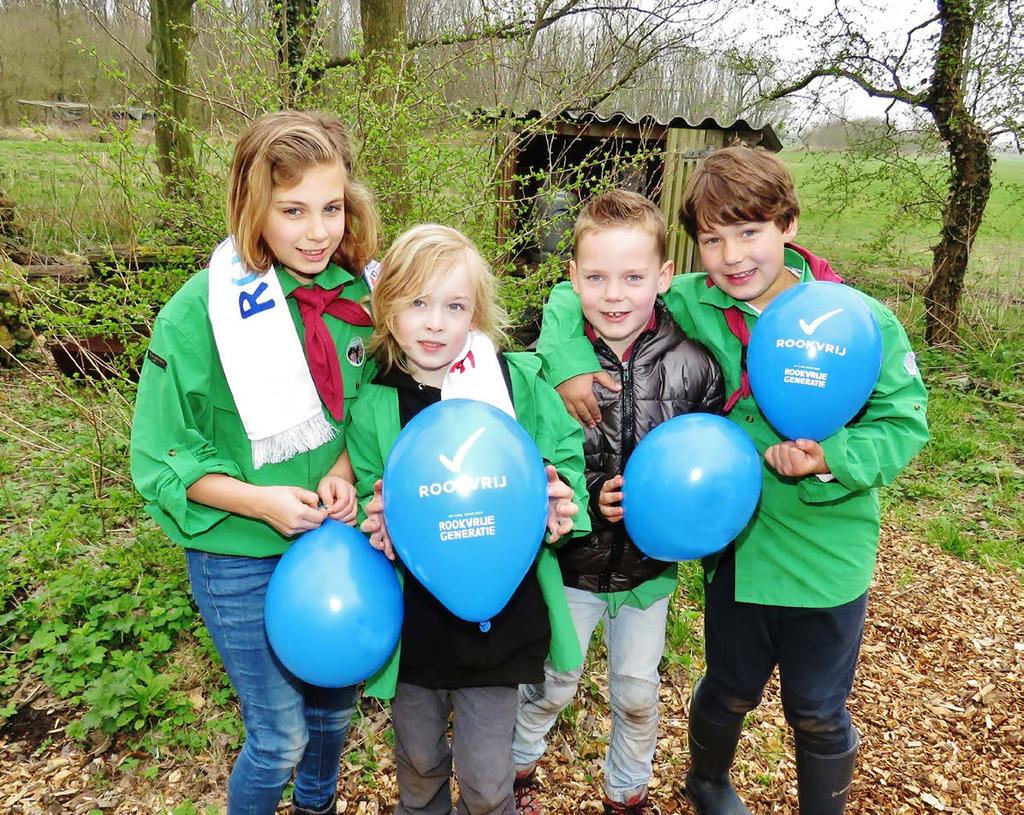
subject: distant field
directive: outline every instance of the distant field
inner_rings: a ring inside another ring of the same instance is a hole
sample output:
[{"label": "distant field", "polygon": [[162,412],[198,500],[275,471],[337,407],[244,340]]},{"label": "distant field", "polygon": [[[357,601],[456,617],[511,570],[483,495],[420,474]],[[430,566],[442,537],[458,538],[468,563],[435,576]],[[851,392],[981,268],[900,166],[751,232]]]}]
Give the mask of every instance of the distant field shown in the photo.
[{"label": "distant field", "polygon": [[109,243],[126,242],[139,227],[138,216],[128,205],[118,179],[123,177],[133,189],[142,179],[117,163],[114,145],[87,141],[61,140],[0,140],[0,186],[16,203],[19,222],[25,230],[26,243],[41,252],[56,253]]},{"label": "distant field", "polygon": [[[15,200],[28,242],[40,251],[56,253],[107,243],[123,243],[137,237],[155,217],[150,196],[154,185],[153,146],[133,145],[130,161],[115,145],[69,139],[21,140],[0,138],[0,188]],[[882,184],[875,182],[852,189],[840,214],[829,214],[827,206],[832,198],[823,181],[842,159],[838,154],[787,150],[782,154],[797,180],[803,210],[798,240],[839,264],[855,277],[860,269],[872,275],[888,269],[901,274],[925,275],[931,264],[931,246],[937,238],[938,220],[906,222],[886,236],[886,227],[893,215]],[[995,166],[995,185],[972,256],[969,287],[1005,296],[1024,295],[1024,158],[1000,156]]]},{"label": "distant field", "polygon": [[[911,222],[900,227],[886,240],[879,240],[891,216],[881,184],[875,183],[853,190],[850,201],[839,216],[825,217],[823,208],[829,201],[822,179],[839,160],[834,154],[787,151],[782,155],[796,177],[803,210],[798,240],[831,259],[859,265],[883,265],[906,271],[925,271],[931,268],[932,256],[931,247],[938,238],[938,222]],[[968,285],[1004,294],[1024,295],[1024,158],[1000,155],[995,165],[993,191],[972,254]]]}]

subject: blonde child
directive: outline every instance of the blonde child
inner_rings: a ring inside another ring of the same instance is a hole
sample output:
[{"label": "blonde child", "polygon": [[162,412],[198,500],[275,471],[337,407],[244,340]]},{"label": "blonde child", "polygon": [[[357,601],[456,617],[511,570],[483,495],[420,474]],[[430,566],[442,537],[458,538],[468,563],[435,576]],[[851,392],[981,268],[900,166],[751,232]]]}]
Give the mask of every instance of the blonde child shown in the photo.
[{"label": "blonde child", "polygon": [[[369,500],[364,526],[374,546],[395,558],[383,519],[380,480],[388,454],[401,428],[422,409],[452,395],[480,399],[512,413],[535,441],[547,463],[550,543],[571,535],[578,502],[585,499],[581,429],[566,413],[556,393],[539,378],[540,363],[532,354],[498,353],[494,348],[504,316],[498,304],[494,277],[473,244],[454,229],[425,224],[400,235],[385,257],[371,298],[376,324],[371,346],[381,370],[364,388],[353,414],[347,440],[360,501]],[[452,804],[450,782],[453,758],[461,795],[456,808],[460,815],[514,815],[512,742],[518,683],[541,681],[546,657],[567,670],[582,661],[563,593],[557,561],[546,545],[502,612],[492,618],[489,630],[455,617],[408,572],[404,573],[405,611],[401,644],[387,666],[367,684],[366,693],[391,699],[399,796],[397,815],[450,815]],[[448,720],[454,709],[455,721],[452,743],[447,740]]]},{"label": "blonde child", "polygon": [[262,117],[244,131],[235,149],[229,182],[228,239],[214,250],[210,263],[175,294],[157,317],[139,384],[131,441],[131,473],[150,513],[174,542],[184,547],[193,596],[240,701],[246,739],[228,782],[228,815],[268,815],[275,812],[284,787],[295,772],[293,813],[334,813],[341,751],[357,696],[357,688],[321,689],[302,682],[279,663],[269,647],[263,624],[264,599],[270,575],[293,535],[319,526],[328,516],[354,524],[357,504],[344,448],[343,424],[357,394],[371,320],[358,302],[369,294],[362,270],[376,248],[377,218],[369,193],[354,176],[351,144],[342,124],[329,116],[284,111]]}]

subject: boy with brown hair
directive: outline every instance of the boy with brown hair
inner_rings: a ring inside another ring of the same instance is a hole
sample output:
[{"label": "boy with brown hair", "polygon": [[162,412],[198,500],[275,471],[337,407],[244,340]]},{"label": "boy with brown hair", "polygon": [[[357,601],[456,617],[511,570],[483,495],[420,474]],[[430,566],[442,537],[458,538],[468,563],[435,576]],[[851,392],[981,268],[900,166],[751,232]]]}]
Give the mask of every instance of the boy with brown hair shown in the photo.
[{"label": "boy with brown hair", "polygon": [[[680,210],[681,225],[697,241],[705,273],[677,276],[663,299],[684,330],[707,344],[723,366],[729,398],[725,408],[729,418],[748,434],[764,457],[762,496],[757,511],[739,536],[719,555],[705,561],[706,598],[705,621],[706,674],[694,689],[689,716],[690,767],[684,793],[700,815],[741,815],[748,812],[728,779],[746,713],[757,706],[774,667],[779,666],[783,712],[794,731],[800,811],[805,815],[839,815],[845,809],[860,737],[846,708],[862,637],[868,589],[875,565],[880,523],[878,488],[891,482],[927,441],[926,392],[905,332],[890,310],[862,293],[882,332],[883,362],[875,389],[861,412],[835,435],[821,441],[784,439],[774,430],[753,400],[746,374],[746,348],[753,323],[778,294],[796,284],[815,279],[838,279],[825,261],[790,242],[797,233],[799,206],[791,176],[783,163],[772,154],[736,146],[712,153],[690,177]],[[585,346],[579,307],[571,291],[559,283],[546,305],[540,347],[549,380],[557,386],[570,411],[588,425],[601,419],[600,403],[591,391],[591,372],[597,370],[592,350]]]},{"label": "boy with brown hair", "polygon": [[[584,448],[593,533],[568,542],[557,551],[567,598],[582,651],[586,651],[597,623],[603,620],[607,647],[612,725],[605,767],[604,813],[642,815],[655,811],[647,794],[657,736],[659,664],[663,652],[668,602],[676,582],[676,565],[647,558],[633,543],[622,524],[623,469],[635,445],[654,427],[673,416],[696,411],[719,413],[725,399],[720,368],[703,346],[687,337],[660,305],[659,297],[669,286],[674,266],[666,257],[666,224],[663,214],[651,201],[633,192],[612,190],[587,201],[574,226],[574,257],[569,264],[570,282],[582,305],[587,343],[615,389],[598,392],[605,421],[585,429]],[[539,813],[534,769],[545,748],[544,738],[559,714],[572,700],[584,668],[559,672],[549,662],[542,684],[521,686],[513,752],[517,768],[516,797],[520,815]]]}]

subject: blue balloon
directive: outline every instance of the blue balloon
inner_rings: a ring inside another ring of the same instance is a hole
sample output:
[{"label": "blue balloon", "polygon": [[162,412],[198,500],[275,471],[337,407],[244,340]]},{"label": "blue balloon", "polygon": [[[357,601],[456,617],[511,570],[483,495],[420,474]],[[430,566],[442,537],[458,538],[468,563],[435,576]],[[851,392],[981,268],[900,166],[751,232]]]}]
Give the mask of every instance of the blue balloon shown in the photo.
[{"label": "blue balloon", "polygon": [[343,687],[360,682],[381,667],[396,647],[401,631],[403,615],[403,595],[393,564],[370,545],[366,536],[346,524],[329,519],[320,527],[302,534],[282,556],[271,577],[266,593],[264,614],[267,636],[274,651],[286,668],[303,681],[322,687]]},{"label": "blue balloon", "polygon": [[761,493],[762,473],[760,457],[752,441],[739,427],[723,417],[704,413],[693,413],[675,417],[657,426],[642,439],[628,459],[623,476],[623,506],[626,530],[639,549],[649,557],[667,561],[681,561],[701,558],[723,549],[743,530],[755,510]]},{"label": "blue balloon", "polygon": [[803,438],[819,441],[832,435],[856,415],[868,399],[877,381],[882,359],[881,333],[877,321],[862,296],[850,287],[833,282],[815,281],[793,286],[778,296],[757,320],[750,339],[747,361],[751,390],[761,411],[779,433],[789,439]]},{"label": "blue balloon", "polygon": [[399,557],[412,574],[457,617],[474,622],[487,621],[503,609],[533,563],[543,539],[547,514],[547,483],[543,460],[534,442],[518,423],[495,407],[475,400],[455,399],[434,403],[414,417],[399,434],[388,458],[383,478],[384,513],[388,531]]}]

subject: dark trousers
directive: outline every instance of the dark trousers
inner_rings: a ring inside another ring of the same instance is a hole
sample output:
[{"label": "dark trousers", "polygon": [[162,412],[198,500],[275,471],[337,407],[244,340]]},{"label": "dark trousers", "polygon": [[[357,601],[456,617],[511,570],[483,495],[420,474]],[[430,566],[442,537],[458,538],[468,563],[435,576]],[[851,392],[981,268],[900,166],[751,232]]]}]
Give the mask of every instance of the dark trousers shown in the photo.
[{"label": "dark trousers", "polygon": [[852,685],[863,633],[868,593],[842,605],[830,608],[779,607],[735,601],[735,556],[731,546],[720,560],[712,582],[706,585],[705,636],[707,671],[696,702],[706,720],[725,726],[736,726],[743,716],[760,703],[764,688],[775,666],[779,666],[782,705],[798,746],[818,755],[837,755],[848,751],[857,741],[846,704]]}]

